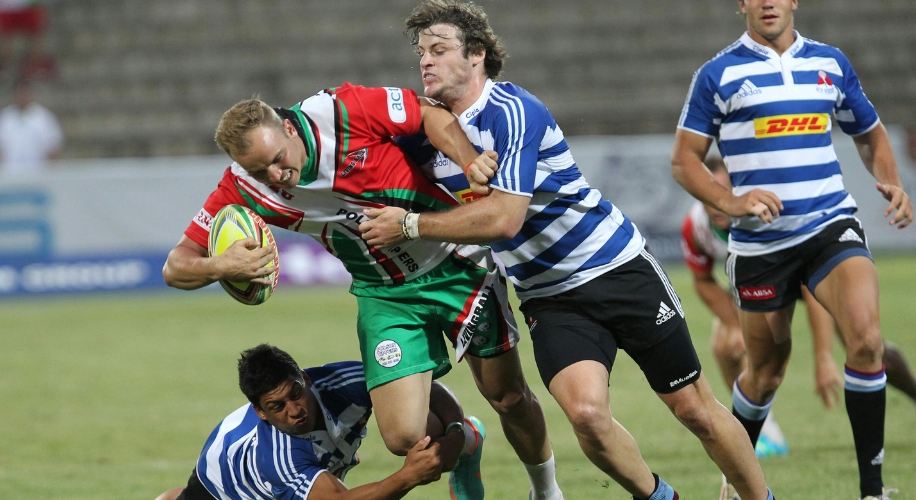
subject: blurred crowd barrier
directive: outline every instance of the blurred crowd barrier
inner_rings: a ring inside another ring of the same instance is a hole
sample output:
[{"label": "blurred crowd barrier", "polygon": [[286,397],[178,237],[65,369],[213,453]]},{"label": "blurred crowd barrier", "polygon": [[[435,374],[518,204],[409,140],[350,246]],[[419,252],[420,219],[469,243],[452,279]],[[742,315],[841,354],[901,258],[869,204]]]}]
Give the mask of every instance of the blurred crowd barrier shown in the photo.
[{"label": "blurred crowd barrier", "polygon": [[[228,160],[224,155],[139,159],[74,160],[56,162],[50,170],[32,177],[0,177],[0,296],[165,288],[160,272],[167,255],[222,176]],[[616,204],[639,226],[654,254],[668,262],[680,261],[679,232],[684,215],[693,200],[669,175],[673,134],[626,136],[584,136],[568,138],[574,157],[589,182]],[[876,251],[913,251],[916,247],[916,227],[901,231],[888,225],[882,214],[887,204],[875,189],[875,181],[863,166],[851,139],[838,133],[834,138],[847,189],[858,200],[859,216],[868,232],[870,248]],[[275,231],[281,255],[281,283],[288,285],[348,285],[348,273],[320,244],[305,236],[282,230]],[[888,127],[906,189],[911,195],[916,194],[916,164],[906,155],[904,130]]]}]

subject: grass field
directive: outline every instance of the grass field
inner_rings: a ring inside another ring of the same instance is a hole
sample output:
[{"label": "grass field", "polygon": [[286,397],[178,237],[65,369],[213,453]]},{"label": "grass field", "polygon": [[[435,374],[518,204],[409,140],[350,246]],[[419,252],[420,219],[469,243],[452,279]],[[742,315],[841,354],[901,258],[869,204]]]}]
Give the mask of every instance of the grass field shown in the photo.
[{"label": "grass field", "polygon": [[[358,357],[355,329],[355,300],[342,289],[325,288],[309,290],[281,289],[266,304],[253,308],[234,303],[221,291],[110,295],[2,301],[0,310],[0,499],[151,499],[168,488],[184,484],[207,435],[219,420],[246,401],[237,388],[235,365],[239,351],[266,341],[288,350],[304,366]],[[793,361],[773,408],[790,444],[790,456],[762,461],[768,482],[780,499],[856,499],[859,491],[851,433],[844,409],[826,411],[814,396],[810,339],[802,307],[797,315]],[[649,388],[635,364],[622,354],[611,377],[612,410],[636,439],[649,466],[677,488],[684,499],[717,498],[719,474],[694,437],[678,424]],[[592,466],[581,452],[564,417],[537,377],[526,330],[520,348],[527,375],[545,410],[558,467],[558,479],[568,500],[598,498],[629,499],[623,490]],[[461,365],[443,379],[460,397],[467,413],[479,415],[489,427],[482,469],[489,499],[526,499],[528,480],[500,431],[495,415],[477,393],[467,368]],[[879,257],[883,332],[916,363],[916,257]],[[901,491],[895,499],[916,498],[916,407],[900,393],[888,390],[885,482]],[[685,268],[668,268],[684,304],[695,343],[707,376],[721,401],[730,407],[730,399],[711,358],[708,338],[711,317],[693,294]],[[363,462],[347,476],[350,487],[380,479],[400,466],[402,460],[387,453],[373,426],[360,452]],[[408,499],[448,498],[447,485],[444,481],[412,491]],[[844,356],[838,346],[835,356],[840,364]]]}]

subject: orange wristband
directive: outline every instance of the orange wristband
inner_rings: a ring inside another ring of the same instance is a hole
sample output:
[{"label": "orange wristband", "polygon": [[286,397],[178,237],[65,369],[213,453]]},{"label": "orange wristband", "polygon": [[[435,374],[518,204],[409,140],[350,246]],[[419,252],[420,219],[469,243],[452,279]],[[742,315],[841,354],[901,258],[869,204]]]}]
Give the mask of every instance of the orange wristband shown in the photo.
[{"label": "orange wristband", "polygon": [[468,175],[468,171],[471,166],[474,162],[474,161],[470,162],[464,167],[464,172],[466,176]]}]

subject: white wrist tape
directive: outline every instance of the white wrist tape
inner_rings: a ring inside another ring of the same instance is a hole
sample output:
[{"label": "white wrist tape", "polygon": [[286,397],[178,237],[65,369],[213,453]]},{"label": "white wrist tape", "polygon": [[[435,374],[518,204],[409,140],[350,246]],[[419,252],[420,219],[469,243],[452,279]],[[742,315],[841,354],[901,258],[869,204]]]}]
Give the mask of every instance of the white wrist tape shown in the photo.
[{"label": "white wrist tape", "polygon": [[406,213],[404,220],[404,227],[405,233],[408,239],[413,240],[421,239],[420,238],[418,223],[419,215],[421,214],[415,213]]}]

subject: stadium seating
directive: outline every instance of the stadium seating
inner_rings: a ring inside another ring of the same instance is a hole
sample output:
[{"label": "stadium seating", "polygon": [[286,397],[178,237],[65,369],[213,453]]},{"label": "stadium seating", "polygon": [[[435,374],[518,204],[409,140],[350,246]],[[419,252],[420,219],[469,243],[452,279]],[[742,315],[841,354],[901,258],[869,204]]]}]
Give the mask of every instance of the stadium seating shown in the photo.
[{"label": "stadium seating", "polygon": [[[67,138],[66,158],[216,154],[211,133],[223,110],[256,92],[273,105],[291,105],[321,88],[345,82],[418,88],[416,59],[402,33],[403,22],[416,0],[347,0],[286,2],[253,0],[47,0],[50,16],[48,45],[59,61],[60,77],[39,87],[38,99],[59,115]],[[692,73],[706,60],[739,36],[744,26],[734,1],[702,0],[675,3],[668,0],[536,0],[521,2],[481,0],[510,53],[504,77],[530,89],[549,106],[568,135],[599,134],[670,133],[674,129]],[[912,27],[916,6],[911,0],[802,0],[796,26],[805,36],[840,46],[850,58],[886,123],[907,123],[916,120],[916,32]]]}]

